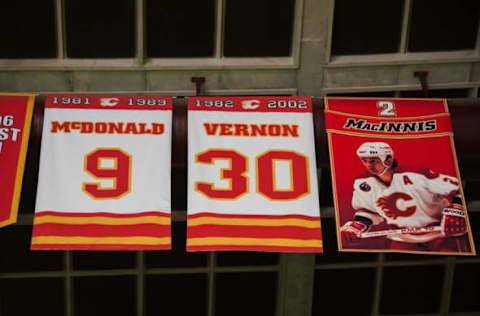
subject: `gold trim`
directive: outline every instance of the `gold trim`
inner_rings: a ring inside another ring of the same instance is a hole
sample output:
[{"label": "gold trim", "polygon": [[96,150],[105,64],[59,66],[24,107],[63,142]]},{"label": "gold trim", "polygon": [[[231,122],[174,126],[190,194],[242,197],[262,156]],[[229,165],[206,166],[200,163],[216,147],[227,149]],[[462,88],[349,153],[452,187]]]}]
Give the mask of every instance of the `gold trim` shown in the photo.
[{"label": "gold trim", "polygon": [[225,237],[203,237],[201,238],[191,238],[187,239],[187,247],[192,246],[200,246],[221,245],[244,246],[267,246],[290,247],[309,247],[322,248],[323,246],[322,240],[304,240],[298,239],[276,238],[247,238]]},{"label": "gold trim", "polygon": [[332,97],[329,97],[325,96],[324,99],[324,114],[326,111],[330,111],[329,110],[328,100]]},{"label": "gold trim", "polygon": [[339,251],[344,252],[352,252],[375,253],[405,253],[416,254],[439,255],[446,255],[469,256],[474,256],[477,254],[474,252],[454,252],[420,251],[399,250],[381,249],[358,249],[350,248],[344,249],[339,247]]},{"label": "gold trim", "polygon": [[444,110],[446,113],[450,113],[449,110],[448,106],[447,99],[443,99],[444,106]]},{"label": "gold trim", "polygon": [[32,238],[32,245],[51,244],[55,244],[59,245],[66,244],[75,244],[79,245],[84,244],[120,244],[124,245],[133,244],[149,245],[170,244],[171,240],[171,237],[163,237],[159,238],[155,237],[145,237],[141,236],[129,237],[84,237],[58,236],[38,236]]},{"label": "gold trim", "polygon": [[188,219],[188,227],[203,225],[210,225],[245,226],[270,226],[274,227],[281,226],[299,226],[307,228],[321,228],[320,219],[314,221],[299,219],[278,219],[274,218],[270,219],[244,219],[229,218],[207,217],[198,217],[200,218]]},{"label": "gold trim", "polygon": [[0,93],[0,96],[4,96],[2,95],[9,96],[27,96],[32,97],[32,96],[34,97],[38,95],[38,94],[21,93]]},{"label": "gold trim", "polygon": [[115,225],[124,225],[145,224],[149,224],[170,225],[171,222],[169,218],[153,216],[145,216],[129,218],[104,217],[100,216],[82,217],[61,216],[48,215],[43,216],[36,216],[34,219],[34,225],[43,224],[92,224]]},{"label": "gold trim", "polygon": [[334,202],[336,229],[337,244],[338,250],[340,250],[342,245],[341,241],[339,228],[341,227],[340,222],[340,213],[338,205],[338,197],[336,187],[335,166],[334,159],[332,143],[331,135],[329,132],[328,135],[329,150],[331,173],[332,185],[332,189],[334,197],[333,202],[334,200]]}]

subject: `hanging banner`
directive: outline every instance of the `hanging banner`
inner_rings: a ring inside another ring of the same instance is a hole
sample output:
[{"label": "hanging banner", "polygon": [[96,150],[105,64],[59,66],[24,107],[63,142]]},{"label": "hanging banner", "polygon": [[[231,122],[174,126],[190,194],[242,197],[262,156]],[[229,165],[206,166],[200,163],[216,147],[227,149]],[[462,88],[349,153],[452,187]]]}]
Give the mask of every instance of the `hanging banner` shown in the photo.
[{"label": "hanging banner", "polygon": [[171,249],[170,217],[171,213],[170,192],[172,100],[168,97],[145,96],[79,95],[48,95],[46,101],[36,205],[31,250],[54,249],[125,250],[154,249]]},{"label": "hanging banner", "polygon": [[0,223],[0,228],[16,222],[21,191],[24,168],[27,150],[34,104],[34,94],[6,94],[0,93],[0,172],[2,180],[0,184]]},{"label": "hanging banner", "polygon": [[311,99],[307,97],[203,97],[189,98],[188,111],[188,194],[187,251],[236,250],[294,252],[322,252],[322,244],[314,140]]},{"label": "hanging banner", "polygon": [[474,255],[475,253],[455,152],[451,122],[446,100],[437,99],[325,98],[325,116],[329,142],[339,251],[405,252],[410,253]]}]

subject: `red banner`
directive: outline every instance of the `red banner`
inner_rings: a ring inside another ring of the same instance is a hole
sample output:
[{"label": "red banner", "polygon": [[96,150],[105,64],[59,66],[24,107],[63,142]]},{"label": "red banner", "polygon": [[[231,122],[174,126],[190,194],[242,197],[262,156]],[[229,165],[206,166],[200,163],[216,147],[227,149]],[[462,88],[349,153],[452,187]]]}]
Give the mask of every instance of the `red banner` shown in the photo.
[{"label": "red banner", "polygon": [[0,216],[0,227],[2,227],[16,222],[22,184],[23,174],[29,136],[34,103],[34,95],[28,94],[0,94],[0,173],[2,177],[0,184]]},{"label": "red banner", "polygon": [[446,100],[433,99],[325,98],[325,118],[329,141],[339,251],[407,252],[435,254],[454,254],[471,255],[475,253],[455,152],[451,123]]}]

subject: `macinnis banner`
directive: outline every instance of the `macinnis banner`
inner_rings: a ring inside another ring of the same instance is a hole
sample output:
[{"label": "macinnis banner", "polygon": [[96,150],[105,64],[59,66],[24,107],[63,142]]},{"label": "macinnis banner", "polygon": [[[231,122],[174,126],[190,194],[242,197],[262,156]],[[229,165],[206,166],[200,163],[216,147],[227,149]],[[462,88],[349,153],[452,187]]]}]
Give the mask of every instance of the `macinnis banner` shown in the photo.
[{"label": "macinnis banner", "polygon": [[322,239],[321,235],[311,98],[307,97],[189,97],[188,112],[188,193],[187,251],[236,250],[294,252],[322,252]]},{"label": "macinnis banner", "polygon": [[0,189],[0,227],[2,227],[16,222],[22,184],[23,174],[27,150],[34,103],[34,95],[26,94],[0,94],[0,172],[1,176]]},{"label": "macinnis banner", "polygon": [[171,213],[170,192],[172,101],[170,97],[143,96],[70,95],[48,95],[46,100],[36,206],[31,249],[81,249],[104,250],[171,249]]},{"label": "macinnis banner", "polygon": [[475,253],[455,152],[451,122],[446,100],[440,99],[415,99],[335,98],[325,98],[325,118],[328,135],[336,217],[338,246],[340,251],[363,251],[471,255]]}]

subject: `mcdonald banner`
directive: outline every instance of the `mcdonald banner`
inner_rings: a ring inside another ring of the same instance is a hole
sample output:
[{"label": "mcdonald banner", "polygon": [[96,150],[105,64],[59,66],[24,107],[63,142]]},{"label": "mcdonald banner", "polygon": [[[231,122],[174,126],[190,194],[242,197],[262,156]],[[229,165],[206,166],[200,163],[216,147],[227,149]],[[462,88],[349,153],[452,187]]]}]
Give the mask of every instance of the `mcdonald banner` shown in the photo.
[{"label": "mcdonald banner", "polygon": [[172,102],[171,97],[140,96],[69,95],[48,95],[46,101],[36,205],[31,250],[57,249],[114,250],[171,249],[171,207],[170,198]]},{"label": "mcdonald banner", "polygon": [[21,191],[24,168],[27,150],[34,104],[34,94],[6,94],[0,93],[0,172],[2,180],[0,184],[0,223],[0,228],[16,222]]},{"label": "mcdonald banner", "polygon": [[238,250],[288,252],[322,252],[322,244],[315,153],[311,97],[256,97],[198,97],[189,99],[188,110],[188,204],[187,231],[187,251]]},{"label": "mcdonald banner", "polygon": [[408,99],[342,98],[331,97],[325,99],[325,115],[330,151],[330,158],[336,216],[338,246],[340,251],[360,251],[471,255],[475,253],[455,151],[451,122],[446,99]]}]

